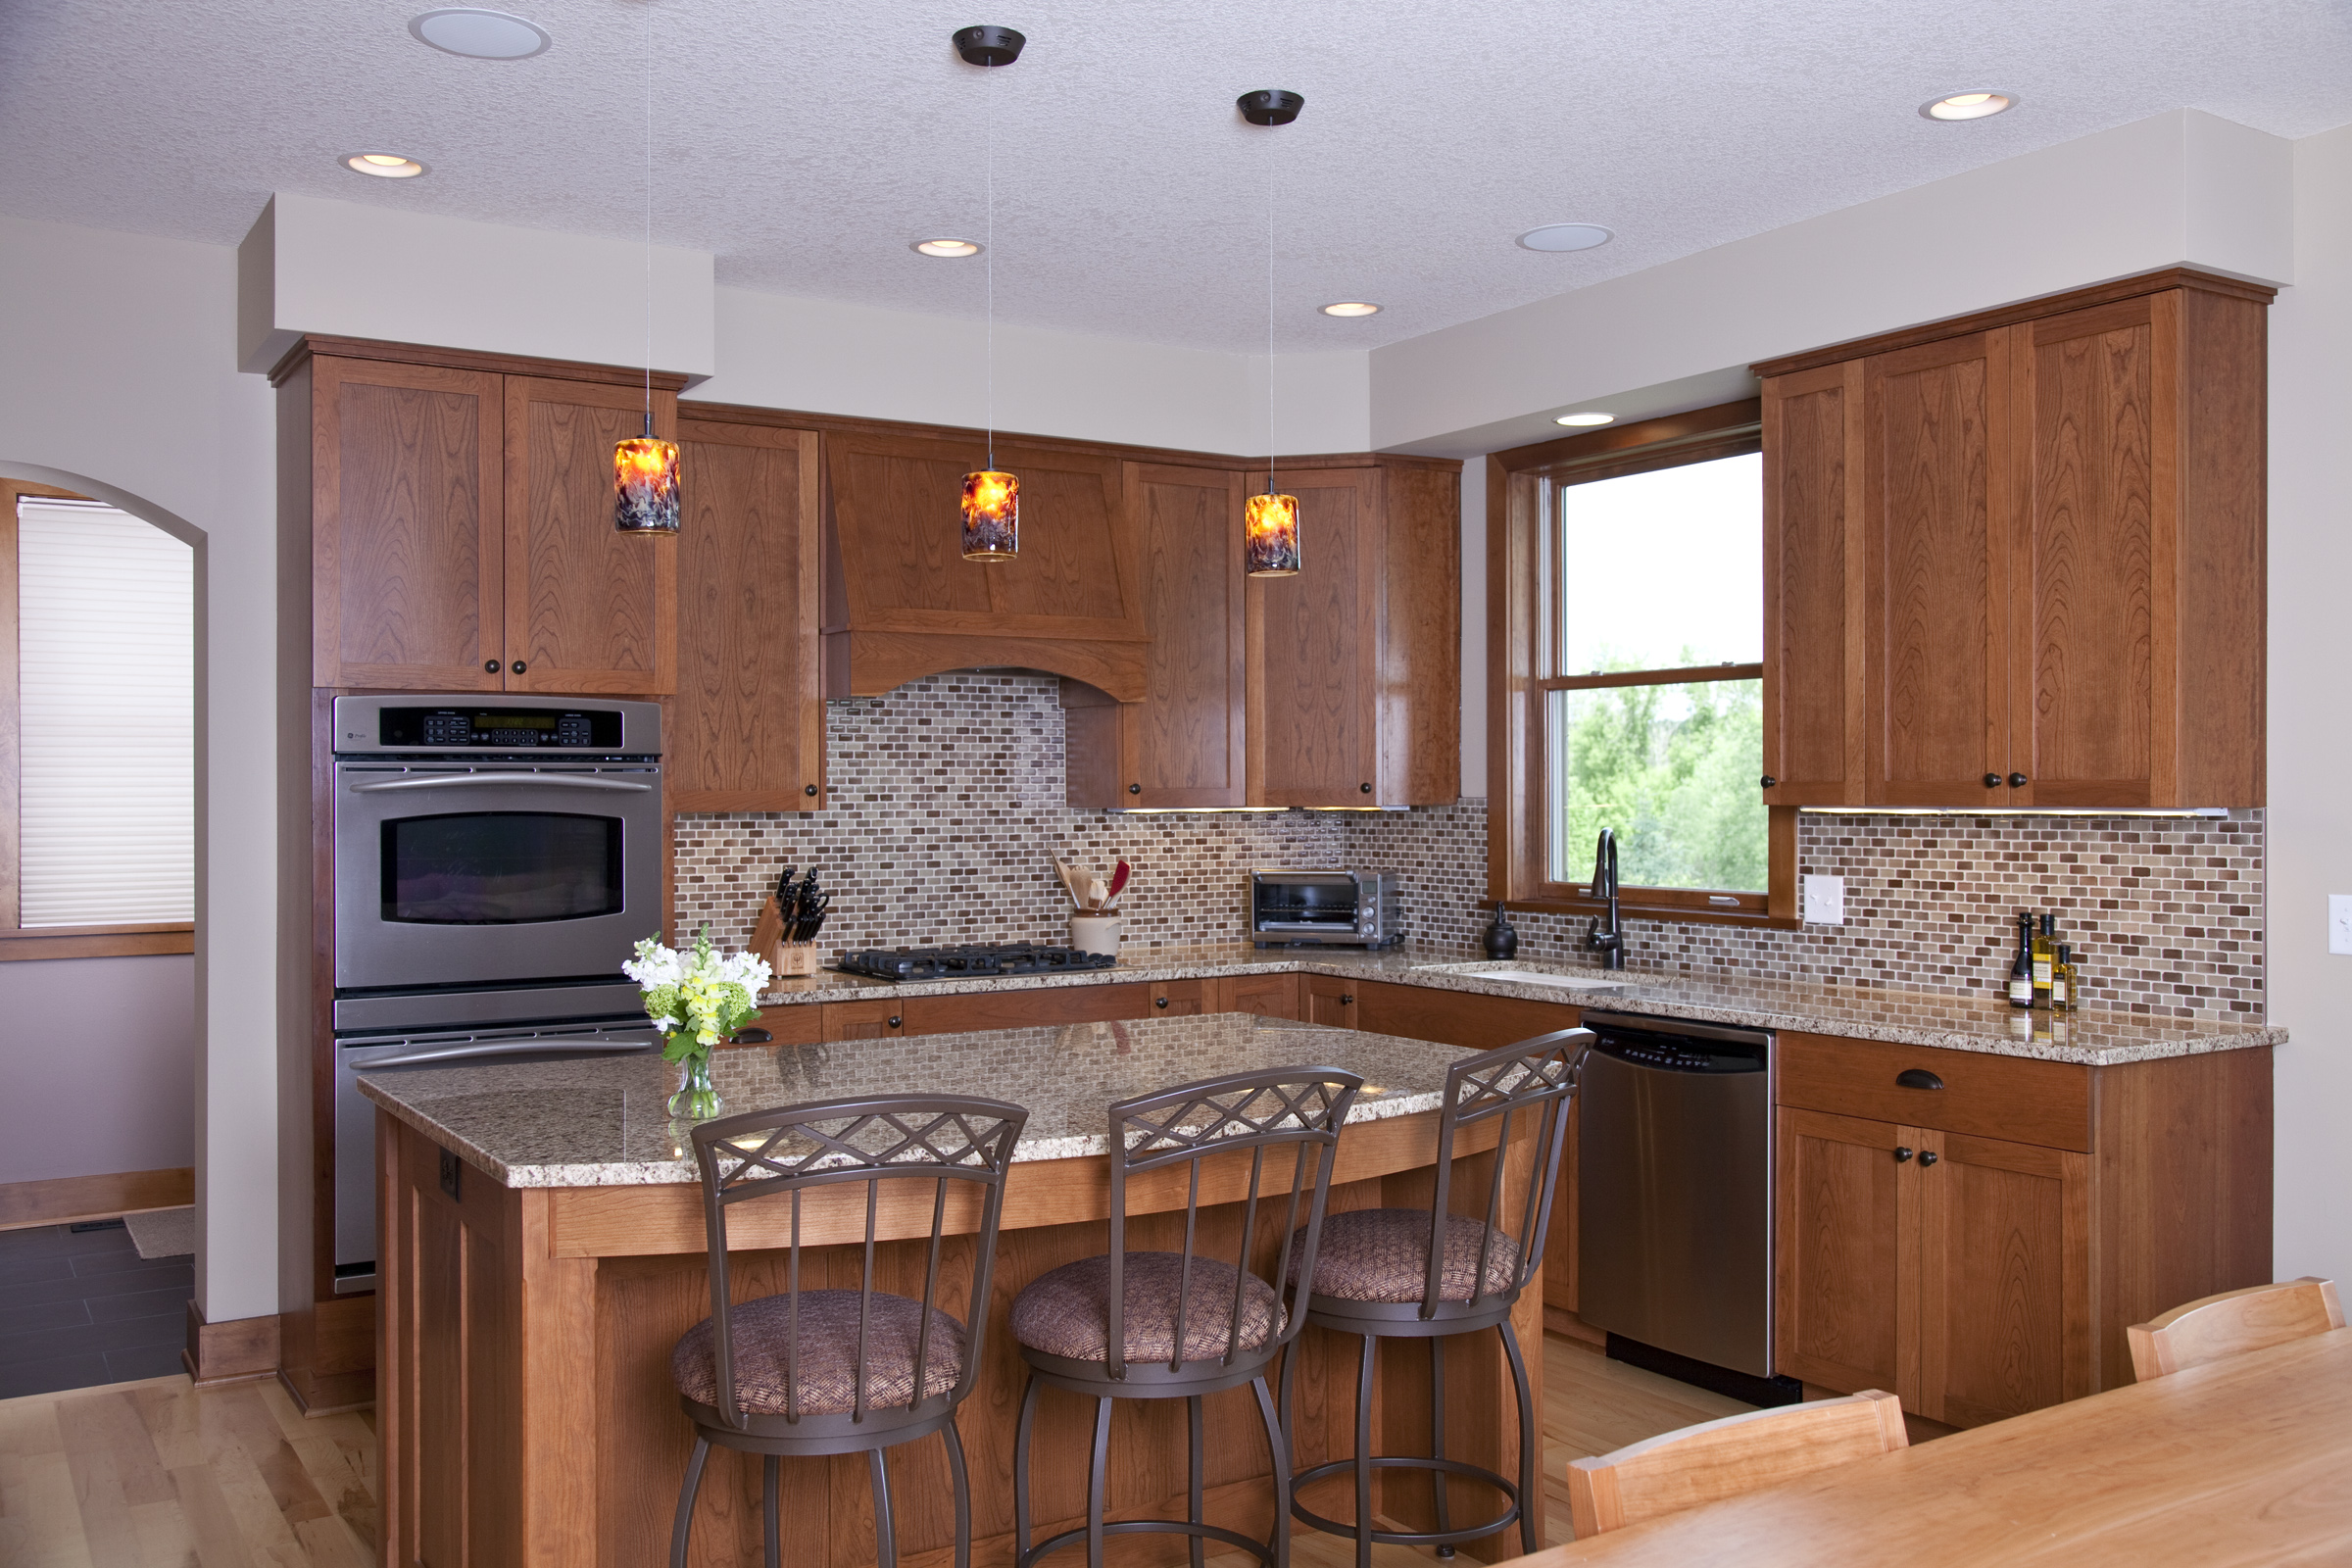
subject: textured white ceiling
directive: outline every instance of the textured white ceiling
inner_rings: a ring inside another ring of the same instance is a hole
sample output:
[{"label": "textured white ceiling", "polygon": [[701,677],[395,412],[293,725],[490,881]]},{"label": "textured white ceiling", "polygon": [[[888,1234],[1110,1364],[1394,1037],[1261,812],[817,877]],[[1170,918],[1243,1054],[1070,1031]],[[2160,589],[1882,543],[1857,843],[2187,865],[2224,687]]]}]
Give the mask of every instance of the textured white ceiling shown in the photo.
[{"label": "textured white ceiling", "polygon": [[[2016,154],[2186,105],[2287,137],[2352,121],[2352,7],[2333,0],[1494,0],[1445,7],[1221,0],[846,0],[794,7],[767,0],[655,0],[659,240],[716,253],[721,283],[941,314],[980,311],[981,264],[918,258],[911,238],[981,229],[985,94],[998,100],[997,313],[1004,320],[1233,351],[1265,345],[1267,179],[1278,182],[1277,349],[1366,348],[1527,302]],[[429,0],[6,0],[0,31],[0,211],[108,228],[234,243],[274,189],[568,231],[631,237],[643,226],[644,0],[503,0],[553,32],[554,48],[522,63],[456,59],[416,42],[405,25]],[[1032,41],[1018,66],[989,74],[956,61],[947,34],[975,20],[1018,25]],[[1914,112],[1928,98],[1984,86],[2019,94],[2023,107],[1984,122],[1933,124]],[[1611,225],[1618,239],[1587,253],[1539,256],[1511,244],[1526,227],[1572,219]],[[1273,84],[1306,95],[1300,122],[1269,132],[1238,121],[1235,94]],[[380,148],[422,157],[434,172],[409,182],[343,172],[337,155]],[[1379,317],[1338,322],[1312,308],[1345,297],[1383,302]]]}]

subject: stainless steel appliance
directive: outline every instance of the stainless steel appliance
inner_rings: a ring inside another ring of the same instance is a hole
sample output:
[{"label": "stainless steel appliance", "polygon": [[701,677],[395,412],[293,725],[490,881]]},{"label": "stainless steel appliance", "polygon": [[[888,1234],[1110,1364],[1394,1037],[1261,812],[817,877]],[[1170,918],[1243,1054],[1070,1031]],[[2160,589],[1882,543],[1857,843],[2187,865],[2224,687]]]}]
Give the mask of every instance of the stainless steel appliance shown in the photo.
[{"label": "stainless steel appliance", "polygon": [[1254,868],[1250,877],[1251,936],[1256,947],[1332,945],[1380,948],[1400,944],[1404,938],[1403,895],[1400,876],[1391,871]]},{"label": "stainless steel appliance", "polygon": [[641,702],[587,703],[402,697],[340,697],[334,701],[335,985],[337,992],[614,977],[636,941],[661,927],[662,808],[659,706]]},{"label": "stainless steel appliance", "polygon": [[1586,1009],[1580,1021],[1594,1034],[1578,1092],[1579,1317],[1612,1335],[1693,1361],[1765,1379],[1774,1376],[1773,1035],[1766,1031]]}]

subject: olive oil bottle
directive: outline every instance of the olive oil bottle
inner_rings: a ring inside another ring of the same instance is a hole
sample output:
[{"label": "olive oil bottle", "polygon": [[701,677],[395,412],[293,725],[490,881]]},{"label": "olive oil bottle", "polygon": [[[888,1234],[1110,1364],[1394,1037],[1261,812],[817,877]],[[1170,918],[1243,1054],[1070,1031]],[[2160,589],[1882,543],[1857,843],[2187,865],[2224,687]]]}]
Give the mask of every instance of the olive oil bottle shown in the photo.
[{"label": "olive oil bottle", "polygon": [[2058,946],[2055,931],[2055,914],[2044,913],[2039,916],[2038,932],[2033,939],[2031,947],[2031,971],[2034,1005],[2046,1008],[2052,1005],[2052,980]]},{"label": "olive oil bottle", "polygon": [[2075,1011],[2080,1005],[2078,973],[2070,945],[2061,944],[2057,949],[2057,955],[2053,964],[2049,1005],[2052,1012]]}]

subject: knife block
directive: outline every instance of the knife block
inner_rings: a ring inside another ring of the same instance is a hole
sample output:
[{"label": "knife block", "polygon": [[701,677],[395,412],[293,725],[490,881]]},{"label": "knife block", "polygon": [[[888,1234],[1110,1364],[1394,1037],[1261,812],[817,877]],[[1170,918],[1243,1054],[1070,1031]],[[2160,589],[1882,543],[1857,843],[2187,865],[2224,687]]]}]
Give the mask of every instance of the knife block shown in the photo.
[{"label": "knife block", "polygon": [[816,949],[813,942],[788,943],[783,940],[783,922],[777,900],[772,895],[765,899],[755,926],[750,951],[767,961],[774,976],[780,978],[815,975],[818,969]]}]

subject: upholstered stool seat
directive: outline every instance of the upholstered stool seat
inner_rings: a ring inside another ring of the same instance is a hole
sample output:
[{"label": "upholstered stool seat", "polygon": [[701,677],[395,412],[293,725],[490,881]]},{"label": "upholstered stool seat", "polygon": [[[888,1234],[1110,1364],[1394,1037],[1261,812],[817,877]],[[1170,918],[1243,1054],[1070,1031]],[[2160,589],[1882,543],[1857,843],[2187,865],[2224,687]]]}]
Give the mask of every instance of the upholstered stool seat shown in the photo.
[{"label": "upholstered stool seat", "polygon": [[[788,1386],[787,1363],[792,1342],[793,1297],[774,1296],[733,1305],[733,1372],[738,1409],[760,1415],[851,1413],[857,1401],[861,1293],[845,1289],[802,1292],[798,1308],[798,1360]],[[924,1360],[922,1400],[951,1393],[961,1377],[966,1347],[965,1326],[950,1314],[933,1308],[927,1346],[920,1343],[921,1303],[904,1297],[875,1292],[865,1329],[865,1399],[873,1407],[905,1406],[919,1402],[914,1394],[917,1348]],[[706,1318],[680,1338],[670,1363],[678,1392],[693,1403],[713,1408],[718,1404],[712,1319]]]},{"label": "upholstered stool seat", "polygon": [[[1310,1290],[1312,1296],[1366,1302],[1398,1303],[1421,1301],[1425,1293],[1432,1219],[1427,1209],[1382,1208],[1342,1212],[1326,1216]],[[1518,1275],[1520,1248],[1516,1238],[1470,1215],[1447,1216],[1438,1299],[1449,1302],[1469,1302],[1478,1273],[1483,1232],[1486,1250],[1485,1285],[1478,1295],[1491,1296],[1510,1290]],[[1308,1239],[1303,1227],[1292,1239],[1292,1263],[1297,1269]]]},{"label": "upholstered stool seat", "polygon": [[[1242,1274],[1222,1260],[1194,1255],[1187,1291],[1182,1252],[1127,1252],[1123,1272],[1123,1361],[1169,1363],[1258,1351],[1281,1331],[1286,1314],[1274,1290],[1253,1273]],[[1029,1349],[1069,1359],[1103,1360],[1108,1347],[1109,1257],[1101,1254],[1064,1265],[1037,1279],[1021,1292],[1010,1310],[1009,1325],[1016,1342]],[[1184,1348],[1178,1356],[1175,1338],[1179,1296],[1184,1297]],[[1242,1304],[1238,1336],[1232,1332],[1237,1278],[1241,1281]]]}]

